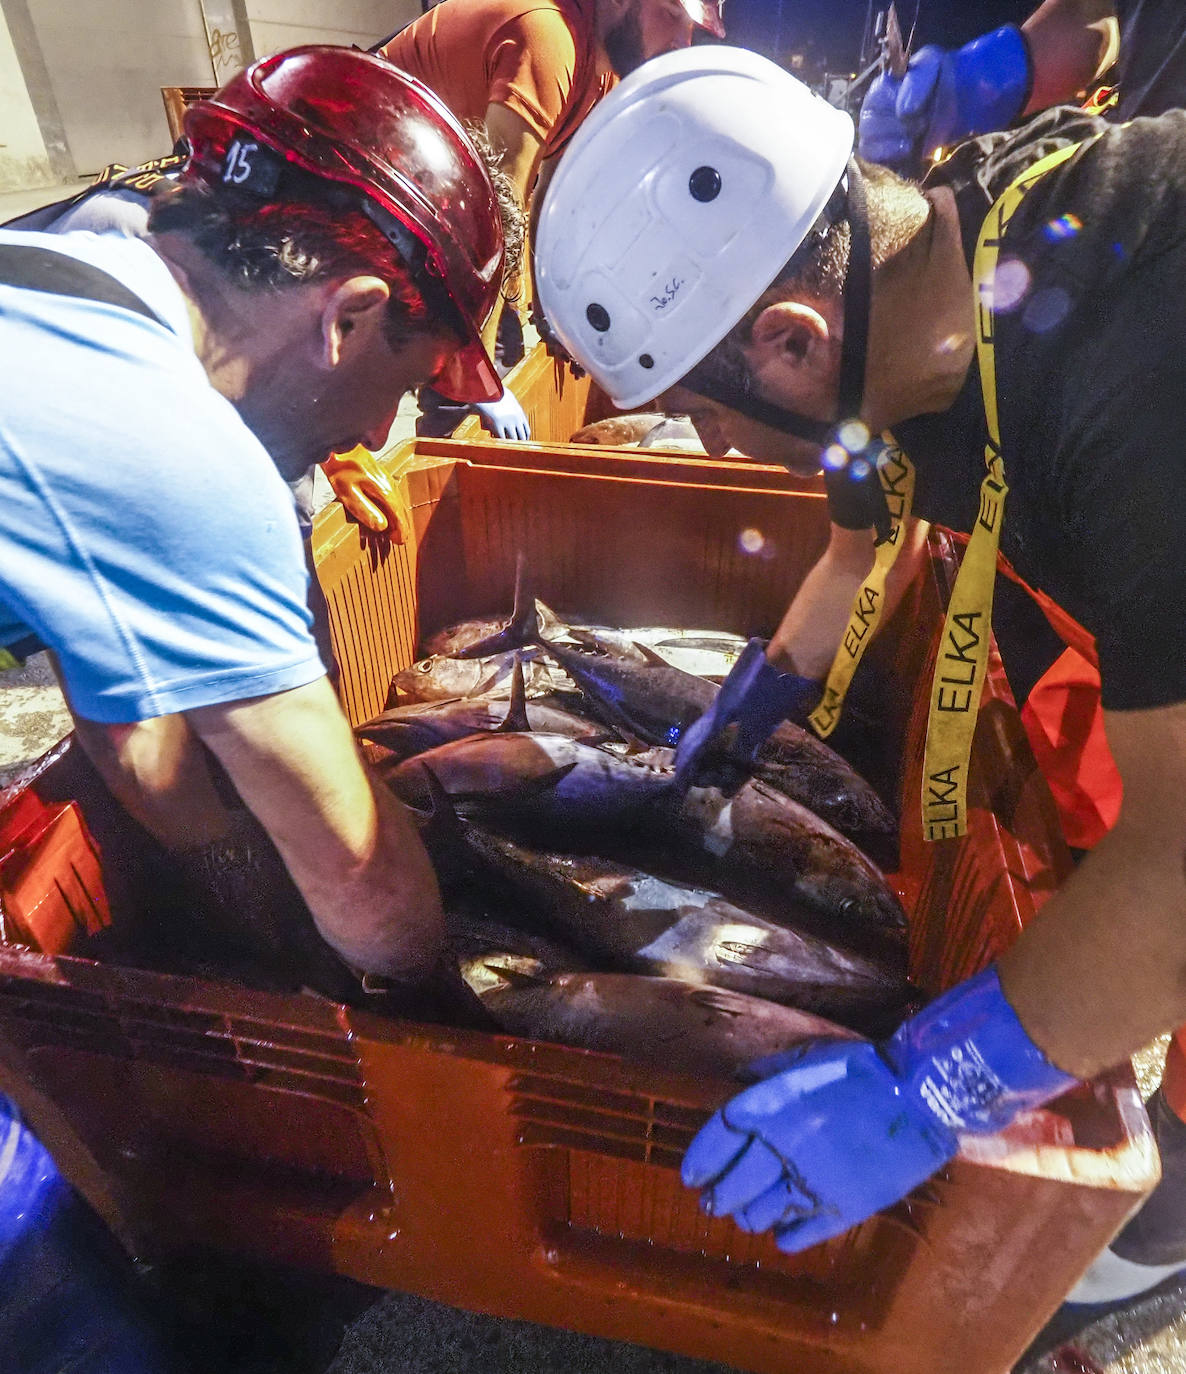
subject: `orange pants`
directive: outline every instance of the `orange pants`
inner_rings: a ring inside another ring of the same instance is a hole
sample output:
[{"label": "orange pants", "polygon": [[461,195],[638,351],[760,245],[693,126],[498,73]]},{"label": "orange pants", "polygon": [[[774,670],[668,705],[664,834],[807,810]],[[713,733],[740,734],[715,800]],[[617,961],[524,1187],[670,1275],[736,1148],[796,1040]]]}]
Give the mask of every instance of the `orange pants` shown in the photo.
[{"label": "orange pants", "polygon": [[[1122,797],[1121,781],[1104,735],[1099,672],[1093,663],[1074,648],[1068,648],[1034,687],[1021,714],[1033,751],[1058,807],[1066,840],[1073,848],[1091,849],[1116,822]],[[1166,1103],[1182,1121],[1186,1121],[1186,1028],[1182,1028],[1170,1043],[1162,1086]]]}]

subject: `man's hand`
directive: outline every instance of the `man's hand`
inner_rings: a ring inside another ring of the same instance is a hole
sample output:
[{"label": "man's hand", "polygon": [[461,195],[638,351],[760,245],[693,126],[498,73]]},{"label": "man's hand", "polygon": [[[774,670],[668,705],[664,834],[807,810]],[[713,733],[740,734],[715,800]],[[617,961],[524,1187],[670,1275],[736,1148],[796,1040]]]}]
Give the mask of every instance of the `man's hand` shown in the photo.
[{"label": "man's hand", "polygon": [[711,1216],[731,1215],[742,1229],[753,1232],[773,1230],[778,1248],[792,1253],[830,1239],[902,1198],[956,1154],[959,1132],[994,1134],[1021,1112],[1033,1108],[1071,1087],[1075,1080],[1054,1067],[1030,1039],[1003,995],[993,968],[939,998],[880,1047],[865,1041],[818,1041],[776,1059],[778,1072],[733,1098],[697,1135],[683,1158],[683,1183],[702,1190],[702,1208]]},{"label": "man's hand", "polygon": [[874,80],[862,105],[859,121],[859,150],[862,157],[913,175],[940,147],[948,147],[972,135],[1005,128],[1022,112],[1031,91],[1030,53],[1020,30],[1009,24],[952,51],[933,46],[924,47],[911,58],[905,75],[899,79],[886,72]]},{"label": "man's hand", "polygon": [[502,395],[497,401],[474,404],[473,409],[481,418],[483,426],[498,438],[521,441],[528,441],[531,436],[530,424],[527,417],[514,393],[505,387]]},{"label": "man's hand", "polygon": [[730,760],[743,764],[749,763],[778,724],[789,718],[803,724],[819,699],[821,688],[819,682],[779,671],[768,660],[762,640],[752,638],[735,663],[707,711],[685,730],[677,745],[675,767],[677,784],[690,786],[703,759],[719,735],[731,724],[737,723],[737,734],[729,753]]},{"label": "man's hand", "polygon": [[370,451],[360,446],[345,454],[332,454],[321,466],[338,499],[352,518],[372,533],[386,534],[392,543],[403,544],[406,536],[401,515],[402,504],[397,488],[390,475]]},{"label": "man's hand", "polygon": [[443,940],[443,916],[434,872],[409,813],[383,788],[374,785],[362,766],[350,728],[325,678],[304,687],[252,700],[201,708],[186,714],[194,730],[224,765],[242,799],[271,836],[324,937],[351,967],[410,983],[428,975],[438,960]]}]

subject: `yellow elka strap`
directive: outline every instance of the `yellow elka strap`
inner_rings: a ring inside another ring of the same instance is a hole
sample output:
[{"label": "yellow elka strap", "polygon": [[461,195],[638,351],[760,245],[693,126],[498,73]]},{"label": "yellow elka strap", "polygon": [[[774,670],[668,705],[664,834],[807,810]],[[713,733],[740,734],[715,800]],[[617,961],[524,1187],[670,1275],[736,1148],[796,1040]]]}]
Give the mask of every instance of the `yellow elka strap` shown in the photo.
[{"label": "yellow elka strap", "polygon": [[949,603],[933,682],[924,763],[922,802],[923,835],[930,841],[961,836],[967,833],[967,774],[980,701],[986,675],[998,550],[1007,493],[1000,435],[996,375],[994,290],[1001,245],[1011,220],[1032,184],[1075,154],[1083,144],[1060,149],[1029,168],[995,203],[982,228],[973,263],[977,318],[977,347],[988,438],[985,453],[986,476],[981,486],[979,511]]},{"label": "yellow elka strap", "polygon": [[831,666],[820,702],[808,719],[820,739],[829,737],[838,723],[851,681],[880,622],[884,606],[887,577],[900,552],[904,528],[913,504],[915,469],[889,433],[881,435],[886,447],[878,461],[878,471],[891,516],[890,536],[876,547],[874,566],[855,596],[845,634]]}]

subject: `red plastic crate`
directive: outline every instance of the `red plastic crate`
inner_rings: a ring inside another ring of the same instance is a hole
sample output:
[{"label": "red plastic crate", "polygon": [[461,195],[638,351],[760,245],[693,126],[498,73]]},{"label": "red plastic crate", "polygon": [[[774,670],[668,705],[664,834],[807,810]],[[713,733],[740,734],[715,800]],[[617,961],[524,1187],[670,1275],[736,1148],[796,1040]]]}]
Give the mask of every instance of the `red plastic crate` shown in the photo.
[{"label": "red plastic crate", "polygon": [[[648,1071],[608,1056],[515,1039],[383,1020],[308,997],[279,996],[115,966],[85,956],[150,912],[155,895],[132,832],[71,748],[0,800],[0,853],[21,854],[30,836],[62,827],[74,854],[23,868],[21,911],[38,906],[28,874],[41,874],[47,895],[66,871],[112,926],[95,934],[53,923],[69,939],[49,954],[20,949],[15,918],[0,949],[0,1078],[21,1098],[59,1156],[141,1249],[200,1244],[341,1273],[471,1308],[633,1341],[774,1374],[1003,1374],[1157,1177],[1156,1155],[1131,1074],[1113,1073],[957,1158],[937,1179],[891,1212],[797,1258],[702,1214],[676,1174],[683,1147],[730,1086]],[[508,606],[520,549],[543,600],[607,620],[769,632],[826,541],[826,509],[812,486],[765,467],[559,447],[422,440],[393,463],[413,517],[414,540],[376,555],[333,507],[315,525],[315,556],[343,666],[342,700],[355,723],[383,708],[392,672],[412,661],[420,637],[454,620]],[[928,685],[954,553],[936,539],[931,564],[883,636],[875,667],[885,675],[886,779],[902,805],[902,865],[892,879],[912,916],[911,973],[933,993],[979,969],[1010,942],[1065,875],[1068,859],[997,660],[993,661],[974,748],[971,830],[965,840],[923,845],[917,803]],[[6,860],[0,867],[0,912],[17,911]],[[761,531],[764,555],[745,554],[739,534]]]}]

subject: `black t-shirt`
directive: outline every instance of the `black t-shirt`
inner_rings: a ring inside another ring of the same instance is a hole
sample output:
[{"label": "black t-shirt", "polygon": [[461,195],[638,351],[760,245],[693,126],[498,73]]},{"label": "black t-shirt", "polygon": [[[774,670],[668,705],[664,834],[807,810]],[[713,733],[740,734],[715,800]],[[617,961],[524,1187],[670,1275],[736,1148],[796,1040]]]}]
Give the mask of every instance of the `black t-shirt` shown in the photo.
[{"label": "black t-shirt", "polygon": [[[1010,133],[990,135],[962,146],[930,175],[927,185],[949,184],[956,194],[969,264],[984,217],[999,194],[1025,169],[1054,148],[1099,133],[1100,140],[1035,183],[1011,221],[999,263],[1017,293],[1016,307],[1000,313],[997,330],[998,399],[1006,481],[1009,485],[1001,547],[1022,577],[1051,596],[1097,637],[1105,706],[1111,709],[1146,709],[1186,699],[1186,111],[1118,126],[1064,109],[1047,111]],[[970,531],[976,514],[986,432],[976,363],[952,409],[895,425],[895,434],[918,468],[916,513],[957,530]]]},{"label": "black t-shirt", "polygon": [[1121,28],[1121,53],[1114,72],[1107,79],[1120,87],[1120,101],[1112,117],[1125,121],[1140,115],[1154,116],[1172,108],[1186,106],[1186,2],[1182,0],[1113,0]]}]

